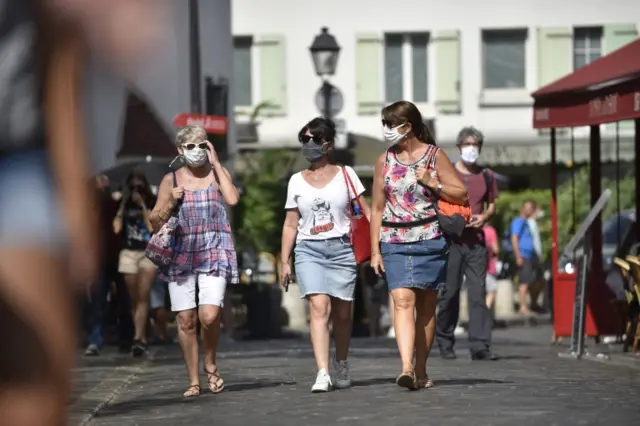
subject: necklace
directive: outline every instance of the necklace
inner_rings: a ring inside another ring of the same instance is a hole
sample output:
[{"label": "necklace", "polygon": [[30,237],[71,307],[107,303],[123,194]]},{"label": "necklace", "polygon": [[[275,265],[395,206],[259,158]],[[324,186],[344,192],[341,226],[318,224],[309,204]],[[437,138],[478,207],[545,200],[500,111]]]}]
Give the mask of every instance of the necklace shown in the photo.
[{"label": "necklace", "polygon": [[313,173],[314,181],[319,181],[319,180],[324,174],[324,168],[322,172],[322,173],[319,174],[317,169]]}]

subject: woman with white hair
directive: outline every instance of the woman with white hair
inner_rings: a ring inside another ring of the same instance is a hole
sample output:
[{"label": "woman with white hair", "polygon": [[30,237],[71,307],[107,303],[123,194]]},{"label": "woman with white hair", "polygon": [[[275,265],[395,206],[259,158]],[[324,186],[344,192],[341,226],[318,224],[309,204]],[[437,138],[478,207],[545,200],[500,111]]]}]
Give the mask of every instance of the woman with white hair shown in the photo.
[{"label": "woman with white hair", "polygon": [[158,276],[168,282],[172,310],[177,312],[178,335],[189,377],[189,387],[184,393],[185,397],[199,396],[200,392],[198,365],[197,321],[200,320],[205,350],[204,369],[210,391],[217,394],[224,389],[224,382],[220,375],[216,361],[216,354],[220,331],[221,310],[227,284],[238,284],[237,260],[225,206],[238,204],[239,195],[229,173],[221,164],[203,128],[198,126],[186,126],[177,133],[175,140],[176,149],[184,158],[186,166],[165,176],[158,189],[158,200],[149,218],[155,231],[159,231],[172,215],[178,215],[178,224],[175,230],[174,251],[171,264],[158,270]]}]

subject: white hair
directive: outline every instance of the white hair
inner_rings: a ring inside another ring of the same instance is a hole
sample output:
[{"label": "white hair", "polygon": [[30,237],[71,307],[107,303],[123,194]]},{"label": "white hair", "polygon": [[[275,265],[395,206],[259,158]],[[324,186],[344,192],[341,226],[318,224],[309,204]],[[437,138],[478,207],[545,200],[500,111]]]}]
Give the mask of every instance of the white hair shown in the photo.
[{"label": "white hair", "polygon": [[196,125],[187,125],[179,130],[176,135],[174,143],[177,148],[187,143],[196,143],[204,141],[207,139],[207,134],[203,127]]}]

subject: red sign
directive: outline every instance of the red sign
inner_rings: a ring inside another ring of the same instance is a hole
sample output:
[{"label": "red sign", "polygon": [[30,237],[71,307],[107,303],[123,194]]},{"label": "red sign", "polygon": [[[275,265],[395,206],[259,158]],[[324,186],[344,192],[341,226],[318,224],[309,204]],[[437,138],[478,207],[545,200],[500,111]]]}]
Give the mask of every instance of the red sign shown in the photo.
[{"label": "red sign", "polygon": [[182,113],[177,115],[174,119],[173,122],[176,127],[183,127],[189,125],[197,125],[203,127],[207,133],[214,134],[227,134],[227,118],[223,116],[218,116],[199,114]]},{"label": "red sign", "polygon": [[611,93],[603,93],[590,96],[581,96],[580,101],[559,103],[555,105],[539,105],[537,101],[534,107],[533,128],[571,127],[595,125],[633,119],[640,118],[640,88],[628,91],[622,90]]}]

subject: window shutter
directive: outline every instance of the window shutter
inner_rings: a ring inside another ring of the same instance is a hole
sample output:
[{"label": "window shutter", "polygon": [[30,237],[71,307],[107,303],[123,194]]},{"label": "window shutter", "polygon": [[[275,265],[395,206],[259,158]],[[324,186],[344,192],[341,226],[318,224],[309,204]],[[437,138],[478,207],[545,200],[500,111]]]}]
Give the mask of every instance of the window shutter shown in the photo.
[{"label": "window shutter", "polygon": [[[603,56],[610,53],[631,42],[638,37],[638,30],[636,24],[610,24],[603,27]],[[627,120],[619,122],[619,130],[624,132],[629,131],[634,128],[634,120]],[[610,124],[606,126],[614,131],[615,131],[615,123]]]},{"label": "window shutter", "polygon": [[573,29],[569,27],[561,27],[557,28],[538,28],[538,87],[542,87],[555,81],[573,71]]},{"label": "window shutter", "polygon": [[604,47],[603,56],[612,52],[634,40],[638,36],[638,32],[636,24],[612,24],[610,25],[605,25],[603,33],[603,43]]},{"label": "window shutter", "polygon": [[356,91],[357,113],[361,115],[368,115],[379,114],[383,105],[383,92],[382,94],[383,80],[382,71],[381,67],[382,63],[383,41],[380,35],[375,33],[362,33],[356,35],[356,62],[355,66],[356,76]]},{"label": "window shutter", "polygon": [[435,108],[440,112],[454,114],[461,112],[461,45],[460,32],[457,30],[444,30],[436,32],[433,41],[435,49],[435,65],[436,69],[435,74],[436,83],[435,88]]},{"label": "window shutter", "polygon": [[264,34],[259,36],[256,42],[259,57],[260,71],[259,101],[257,104],[264,102],[268,104],[263,110],[267,116],[279,116],[286,115],[287,111],[287,100],[286,47],[284,35],[276,34]]}]

